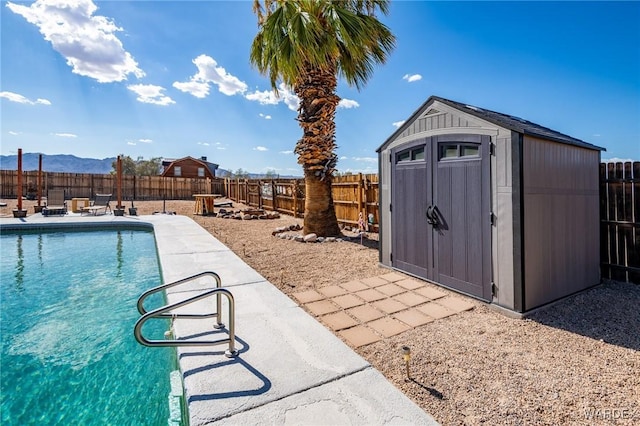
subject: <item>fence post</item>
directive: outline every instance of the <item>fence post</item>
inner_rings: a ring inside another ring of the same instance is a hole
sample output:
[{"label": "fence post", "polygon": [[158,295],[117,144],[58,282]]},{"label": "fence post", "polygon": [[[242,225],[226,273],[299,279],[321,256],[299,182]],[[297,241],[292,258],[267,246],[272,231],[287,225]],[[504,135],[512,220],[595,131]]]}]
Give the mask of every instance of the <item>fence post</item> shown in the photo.
[{"label": "fence post", "polygon": [[298,181],[294,179],[293,186],[293,215],[294,217],[298,217],[297,197],[298,191]]},{"label": "fence post", "polygon": [[[358,173],[357,194],[358,212],[363,214],[363,216],[367,214],[366,213],[363,208],[363,197],[362,190],[363,192],[362,177],[362,173]],[[358,217],[358,215],[355,216]]]},{"label": "fence post", "polygon": [[273,207],[273,211],[277,212],[277,197],[275,181],[272,178],[271,183],[272,201]]},{"label": "fence post", "polygon": [[368,190],[368,180],[367,175],[364,175],[363,180],[363,218],[365,221],[366,225],[366,229],[369,231],[373,231],[373,229],[369,229],[368,206],[367,194]]}]

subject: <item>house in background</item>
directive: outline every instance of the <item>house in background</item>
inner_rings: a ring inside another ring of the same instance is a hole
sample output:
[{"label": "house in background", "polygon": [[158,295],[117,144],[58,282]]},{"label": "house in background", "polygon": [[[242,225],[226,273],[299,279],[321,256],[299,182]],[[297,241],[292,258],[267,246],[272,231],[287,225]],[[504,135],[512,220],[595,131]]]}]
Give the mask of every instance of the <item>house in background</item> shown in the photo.
[{"label": "house in background", "polygon": [[190,156],[175,160],[167,159],[162,160],[163,171],[162,176],[167,177],[203,178],[214,178],[216,175],[216,170],[219,166],[218,165],[207,161],[207,157],[204,156],[199,159],[194,158]]}]

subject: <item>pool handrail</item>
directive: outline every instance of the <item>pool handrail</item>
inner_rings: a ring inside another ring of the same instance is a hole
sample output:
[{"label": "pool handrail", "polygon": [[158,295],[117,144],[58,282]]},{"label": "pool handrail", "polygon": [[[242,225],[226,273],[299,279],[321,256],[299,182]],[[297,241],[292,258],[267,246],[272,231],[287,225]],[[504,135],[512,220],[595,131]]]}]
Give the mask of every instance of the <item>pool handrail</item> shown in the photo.
[{"label": "pool handrail", "polygon": [[[229,347],[225,352],[226,357],[236,357],[238,352],[235,348],[235,301],[231,292],[227,288],[222,288],[220,278],[216,273],[207,271],[173,282],[158,286],[146,291],[139,297],[137,305],[139,311],[142,315],[134,325],[134,336],[140,344],[151,347],[186,346],[194,346],[215,345],[228,343]],[[142,333],[142,327],[147,320],[154,318],[171,318],[172,320],[180,318],[199,319],[217,317],[214,328],[219,329],[225,326],[221,322],[221,296],[225,296],[229,302],[228,318],[229,328],[228,338],[215,340],[189,340],[185,339],[169,340],[165,339],[155,340],[145,338]],[[213,276],[216,281],[216,288],[211,289],[187,299],[160,307],[151,311],[146,311],[143,305],[144,299],[150,295],[162,290],[192,281],[203,276]],[[217,312],[210,314],[183,314],[171,313],[171,311],[178,308],[216,294]]]},{"label": "pool handrail", "polygon": [[[212,276],[216,282],[216,288],[222,288],[222,281],[217,273],[210,271],[205,271],[179,280],[154,287],[142,293],[137,302],[137,306],[138,312],[142,315],[146,314],[147,312],[143,305],[146,298],[152,294],[189,282],[193,281],[204,276]],[[215,316],[217,324],[213,328],[221,328],[225,326],[221,321],[221,299],[219,293],[216,298],[216,312],[211,314],[180,314],[176,318],[209,318]],[[175,317],[177,316],[169,313],[163,313],[162,317]]]}]

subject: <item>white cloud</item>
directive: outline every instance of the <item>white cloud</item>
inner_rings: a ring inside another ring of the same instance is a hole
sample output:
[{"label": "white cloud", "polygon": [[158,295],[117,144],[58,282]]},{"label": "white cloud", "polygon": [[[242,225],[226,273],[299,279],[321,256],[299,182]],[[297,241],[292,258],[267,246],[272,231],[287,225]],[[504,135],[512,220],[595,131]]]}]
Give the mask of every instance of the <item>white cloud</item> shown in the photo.
[{"label": "white cloud", "polygon": [[591,136],[595,137],[599,137],[602,135],[600,134],[594,134]]},{"label": "white cloud", "polygon": [[77,135],[72,133],[54,133],[54,136],[60,137],[71,138],[77,138]]},{"label": "white cloud", "polygon": [[28,22],[37,26],[46,41],[51,42],[53,48],[65,58],[73,73],[95,79],[99,82],[104,83],[126,80],[129,74],[133,74],[139,78],[145,75],[129,52],[124,50],[122,42],[116,37],[115,33],[123,30],[110,19],[103,16],[93,15],[98,8],[91,0],[38,0],[28,6],[8,2],[7,6],[11,11],[24,17]]},{"label": "white cloud", "polygon": [[152,139],[138,139],[138,142],[145,143],[152,143]]},{"label": "white cloud", "polygon": [[22,95],[15,93],[6,91],[2,91],[0,94],[0,98],[4,98],[10,101],[25,104],[34,105],[38,104],[45,105],[51,105],[50,101],[46,99],[39,98],[35,101],[32,101]]},{"label": "white cloud", "polygon": [[199,142],[196,144],[204,146],[209,146],[210,144],[206,142]]},{"label": "white cloud", "polygon": [[8,135],[9,134],[13,136],[16,136],[20,134],[20,132],[10,131],[8,131]]},{"label": "white cloud", "polygon": [[216,146],[216,149],[221,150],[226,150],[226,147],[222,146],[218,146],[217,148]]},{"label": "white cloud", "polygon": [[127,88],[137,94],[139,96],[135,99],[140,102],[164,106],[176,103],[171,98],[167,96],[162,93],[165,89],[163,87],[149,84],[138,84],[126,86]]},{"label": "white cloud", "polygon": [[297,95],[293,92],[286,88],[286,87],[282,82],[279,89],[280,96],[289,109],[293,111],[297,111],[299,107],[300,101]]},{"label": "white cloud", "polygon": [[354,100],[345,99],[341,99],[338,104],[338,108],[344,108],[348,109],[352,108],[356,108],[360,106],[358,102]]},{"label": "white cloud", "polygon": [[266,120],[268,120],[272,119],[271,115],[266,115],[261,113],[258,115]]},{"label": "white cloud", "polygon": [[196,65],[198,72],[187,82],[174,82],[173,86],[179,90],[189,93],[198,98],[203,98],[209,94],[209,85],[213,84],[217,85],[220,92],[228,96],[244,93],[247,89],[247,85],[236,77],[228,73],[223,67],[219,66],[212,57],[202,54],[191,61]]},{"label": "white cloud", "polygon": [[136,142],[130,141],[129,142],[128,140],[127,145],[135,146],[136,144]]},{"label": "white cloud", "polygon": [[200,98],[205,98],[209,93],[209,84],[205,82],[199,82],[192,81],[188,82],[174,82],[173,87],[184,92],[189,93],[195,97]]},{"label": "white cloud", "polygon": [[378,170],[374,168],[370,167],[367,167],[358,169],[351,168],[343,169],[339,169],[339,172],[344,173],[350,173],[355,174],[359,173],[368,174],[374,174],[378,173]]},{"label": "white cloud", "polygon": [[405,74],[403,77],[403,79],[408,81],[409,83],[421,80],[422,78],[423,77],[419,74],[412,74],[414,75]]},{"label": "white cloud", "polygon": [[263,151],[267,151],[269,150],[265,147],[261,146],[256,146],[258,147],[253,148],[253,150],[260,151],[265,152]]},{"label": "white cloud", "polygon": [[398,128],[404,124],[405,122],[405,120],[400,120],[402,121],[393,122],[392,125],[396,127],[397,128]]},{"label": "white cloud", "polygon": [[299,99],[295,93],[283,83],[278,84],[278,97],[273,90],[257,91],[245,95],[245,98],[252,101],[256,101],[263,105],[276,105],[280,102],[284,102],[291,111],[298,111]]},{"label": "white cloud", "polygon": [[278,104],[281,100],[276,95],[274,91],[268,90],[263,91],[256,91],[252,93],[246,94],[245,98],[252,101],[256,101],[263,105],[274,105]]},{"label": "white cloud", "polygon": [[338,159],[343,160],[345,160],[349,158],[347,156],[343,156]]},{"label": "white cloud", "polygon": [[627,162],[631,162],[636,161],[629,158],[624,159],[616,157],[609,159],[602,159],[601,161],[606,163],[611,162],[623,162],[621,163]]},{"label": "white cloud", "polygon": [[378,159],[377,157],[352,157],[352,160],[359,162],[372,163],[377,163]]},{"label": "white cloud", "polygon": [[285,154],[287,155],[292,154],[295,152],[292,150],[284,150],[286,151],[282,151],[278,152],[281,154]]}]

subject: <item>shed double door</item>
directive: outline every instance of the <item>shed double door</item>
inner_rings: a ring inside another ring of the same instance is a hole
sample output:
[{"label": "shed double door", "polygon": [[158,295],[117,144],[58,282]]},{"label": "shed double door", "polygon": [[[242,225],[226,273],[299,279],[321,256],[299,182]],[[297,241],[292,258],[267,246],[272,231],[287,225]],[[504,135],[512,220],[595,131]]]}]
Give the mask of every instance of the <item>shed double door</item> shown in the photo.
[{"label": "shed double door", "polygon": [[490,239],[491,225],[489,135],[442,135],[422,139],[392,150],[391,204],[392,236],[392,267],[487,301],[491,300],[491,256]]}]

